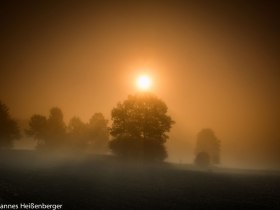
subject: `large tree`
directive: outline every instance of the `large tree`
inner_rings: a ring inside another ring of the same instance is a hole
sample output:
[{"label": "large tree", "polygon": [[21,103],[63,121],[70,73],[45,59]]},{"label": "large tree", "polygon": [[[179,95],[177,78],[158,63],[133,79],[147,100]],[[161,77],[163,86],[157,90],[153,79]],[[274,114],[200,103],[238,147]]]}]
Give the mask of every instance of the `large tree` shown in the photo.
[{"label": "large tree", "polygon": [[20,131],[17,122],[13,119],[11,118],[8,107],[3,103],[0,100],[0,148],[11,148],[13,145],[14,140],[16,140],[20,138]]},{"label": "large tree", "polygon": [[167,153],[164,144],[168,138],[167,132],[168,134],[174,121],[167,114],[168,109],[165,103],[154,95],[149,93],[141,93],[129,96],[124,102],[118,103],[111,113],[113,124],[110,133],[114,138],[110,143],[110,147],[113,152],[118,155],[130,158],[153,160],[157,160],[162,161],[167,157]]},{"label": "large tree", "polygon": [[197,138],[196,151],[195,151],[197,158],[196,156],[196,160],[202,154],[208,154],[210,160],[209,161],[214,164],[216,164],[220,162],[220,141],[216,136],[213,130],[211,129],[203,129],[198,133]]}]

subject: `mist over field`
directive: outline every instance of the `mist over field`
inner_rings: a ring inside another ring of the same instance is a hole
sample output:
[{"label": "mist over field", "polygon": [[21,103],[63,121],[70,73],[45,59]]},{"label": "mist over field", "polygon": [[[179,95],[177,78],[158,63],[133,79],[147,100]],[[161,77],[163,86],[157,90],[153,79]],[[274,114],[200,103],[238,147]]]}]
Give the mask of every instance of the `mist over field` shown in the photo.
[{"label": "mist over field", "polygon": [[[20,2],[3,4],[1,15],[1,65],[0,97],[9,107],[14,117],[25,123],[35,113],[46,115],[51,107],[58,106],[63,110],[66,123],[73,116],[78,116],[86,122],[94,112],[102,112],[109,120],[111,111],[115,104],[138,91],[135,87],[135,78],[143,72],[150,74],[154,81],[151,91],[164,100],[176,122],[171,132],[172,139],[168,142],[170,160],[188,162],[193,160],[189,156],[194,147],[197,133],[204,128],[212,128],[222,141],[223,153],[231,159],[237,159],[231,153],[239,152],[238,156],[247,156],[259,149],[261,142],[274,138],[279,138],[279,72],[278,17],[277,8],[273,3],[215,2],[204,3],[177,1],[151,1],[131,2],[125,1],[79,2],[38,2],[34,1]],[[33,146],[32,141],[17,142],[19,148]]]},{"label": "mist over field", "polygon": [[61,204],[63,209],[114,209],[118,207],[125,209],[177,209],[182,207],[197,208],[206,207],[234,209],[255,207],[270,208],[279,206],[280,126],[279,17],[279,6],[271,1],[187,1],[173,0],[113,1],[109,0],[99,1],[12,1],[0,2],[0,209],[2,204],[37,203]]}]

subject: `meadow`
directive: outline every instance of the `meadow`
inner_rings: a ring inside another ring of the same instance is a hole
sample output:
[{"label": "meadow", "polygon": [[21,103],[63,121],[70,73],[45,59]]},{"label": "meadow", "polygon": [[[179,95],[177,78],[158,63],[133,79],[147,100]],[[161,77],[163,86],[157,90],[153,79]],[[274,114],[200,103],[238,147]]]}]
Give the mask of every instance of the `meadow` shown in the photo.
[{"label": "meadow", "polygon": [[110,156],[89,155],[82,157],[49,156],[44,155],[31,151],[22,151],[11,154],[7,153],[1,153],[0,194],[0,204],[11,204],[28,203],[63,204],[62,209],[215,209],[266,208],[270,209],[280,207],[280,183],[279,174],[266,172],[259,173],[252,171],[247,173],[214,169],[198,170],[191,166],[185,166],[168,163],[157,164],[122,161]]}]

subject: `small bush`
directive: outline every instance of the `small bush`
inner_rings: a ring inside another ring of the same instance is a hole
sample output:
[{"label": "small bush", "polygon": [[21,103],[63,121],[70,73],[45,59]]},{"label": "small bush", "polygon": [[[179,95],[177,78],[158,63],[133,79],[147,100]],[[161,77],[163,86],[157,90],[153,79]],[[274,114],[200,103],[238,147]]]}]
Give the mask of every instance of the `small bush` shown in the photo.
[{"label": "small bush", "polygon": [[195,164],[202,167],[206,167],[210,165],[210,158],[209,154],[205,152],[200,152],[202,153],[198,153],[195,159]]}]

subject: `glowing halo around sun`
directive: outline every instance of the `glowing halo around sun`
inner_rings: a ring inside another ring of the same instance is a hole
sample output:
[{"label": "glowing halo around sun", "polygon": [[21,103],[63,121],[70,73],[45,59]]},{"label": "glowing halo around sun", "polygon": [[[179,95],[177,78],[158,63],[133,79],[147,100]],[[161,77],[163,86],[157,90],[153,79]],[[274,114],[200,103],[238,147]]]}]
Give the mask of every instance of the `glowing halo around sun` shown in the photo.
[{"label": "glowing halo around sun", "polygon": [[142,91],[146,91],[150,90],[152,84],[152,80],[151,77],[150,77],[147,75],[142,75],[138,77],[136,83],[138,89]]}]

